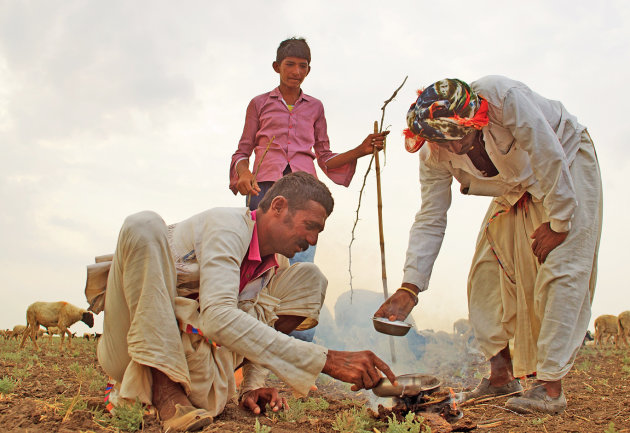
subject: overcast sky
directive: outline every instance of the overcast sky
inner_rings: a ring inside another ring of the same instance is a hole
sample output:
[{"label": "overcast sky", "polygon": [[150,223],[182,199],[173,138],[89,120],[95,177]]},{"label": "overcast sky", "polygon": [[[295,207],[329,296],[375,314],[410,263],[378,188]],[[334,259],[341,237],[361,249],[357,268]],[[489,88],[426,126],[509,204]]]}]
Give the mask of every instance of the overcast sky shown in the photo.
[{"label": "overcast sky", "polygon": [[[630,165],[627,88],[630,63],[630,3],[623,1],[418,1],[266,1],[262,2],[162,1],[0,1],[0,287],[2,298],[0,329],[25,322],[25,310],[31,302],[64,300],[84,307],[85,267],[95,256],[113,252],[121,223],[128,214],[147,209],[156,210],[170,224],[214,206],[242,206],[245,201],[228,190],[228,166],[242,131],[245,110],[251,98],[277,87],[278,77],[271,66],[278,43],[289,36],[305,36],[312,49],[312,71],[301,87],[324,102],[332,150],[341,152],[357,145],[372,129],[373,121],[381,118],[380,106],[408,75],[408,82],[386,111],[385,123],[391,131],[382,179],[387,271],[390,292],[400,285],[409,227],[420,204],[417,155],[405,152],[401,132],[405,127],[405,114],[419,88],[446,77],[472,81],[487,74],[501,74],[522,81],[544,96],[559,100],[588,127],[597,147],[604,183],[604,220],[593,316],[630,310],[630,290],[626,274],[630,237],[625,219],[630,215],[627,182]],[[461,196],[456,184],[446,237],[429,288],[412,314],[420,328],[449,329],[453,321],[466,315],[466,279],[477,233],[489,199]],[[349,188],[337,186],[321,175],[335,196],[336,206],[318,245],[316,262],[330,279],[326,303],[331,309],[340,293],[349,290],[348,248],[360,188],[369,160],[363,158]],[[382,292],[374,172],[368,178],[352,255],[353,287]],[[96,330],[102,327],[102,313],[97,319]]]}]

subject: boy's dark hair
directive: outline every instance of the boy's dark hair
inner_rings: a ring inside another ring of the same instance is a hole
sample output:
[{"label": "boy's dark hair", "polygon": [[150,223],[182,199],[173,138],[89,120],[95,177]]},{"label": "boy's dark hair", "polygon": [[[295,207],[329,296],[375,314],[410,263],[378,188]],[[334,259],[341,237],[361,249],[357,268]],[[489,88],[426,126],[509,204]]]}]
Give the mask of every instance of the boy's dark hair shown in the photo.
[{"label": "boy's dark hair", "polygon": [[327,186],[310,174],[305,172],[295,172],[287,175],[276,181],[263,197],[258,206],[264,214],[269,210],[272,200],[277,196],[282,196],[287,199],[289,210],[292,213],[297,210],[301,210],[306,208],[306,203],[310,200],[317,202],[323,206],[328,217],[332,213],[334,205],[334,201],[330,192]]},{"label": "boy's dark hair", "polygon": [[310,65],[311,59],[311,55],[309,46],[304,38],[300,38],[292,37],[281,42],[277,50],[276,62],[280,64],[284,58],[289,57],[294,57],[303,58],[307,60]]}]

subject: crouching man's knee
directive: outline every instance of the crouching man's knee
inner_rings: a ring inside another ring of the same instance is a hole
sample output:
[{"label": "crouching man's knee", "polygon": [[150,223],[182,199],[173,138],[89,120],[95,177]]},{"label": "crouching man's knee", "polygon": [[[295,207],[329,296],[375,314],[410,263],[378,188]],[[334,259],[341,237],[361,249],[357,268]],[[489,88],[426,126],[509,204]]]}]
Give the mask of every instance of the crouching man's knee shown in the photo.
[{"label": "crouching man's knee", "polygon": [[297,316],[305,319],[298,328],[300,330],[312,328],[318,323],[319,313],[324,302],[328,282],[326,278],[316,265],[309,263],[299,262],[283,270],[277,274],[271,284],[269,294],[280,300],[276,310],[277,315]]},{"label": "crouching man's knee", "polygon": [[152,211],[144,211],[128,216],[125,220],[121,229],[121,234],[128,236],[132,239],[140,241],[141,240],[149,241],[157,239],[162,239],[167,234],[167,228],[163,219],[156,213]]}]

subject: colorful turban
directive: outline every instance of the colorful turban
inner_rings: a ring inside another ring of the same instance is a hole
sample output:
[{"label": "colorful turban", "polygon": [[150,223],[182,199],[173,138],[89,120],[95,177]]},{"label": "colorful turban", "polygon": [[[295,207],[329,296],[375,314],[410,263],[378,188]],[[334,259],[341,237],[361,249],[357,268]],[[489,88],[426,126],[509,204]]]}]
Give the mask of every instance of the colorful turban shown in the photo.
[{"label": "colorful turban", "polygon": [[468,84],[458,79],[444,79],[434,83],[420,92],[416,101],[410,108],[407,114],[407,123],[409,128],[404,130],[406,149],[411,153],[418,151],[425,141],[442,142],[461,139],[475,129],[479,130],[488,124],[488,108],[487,101],[474,93]]}]

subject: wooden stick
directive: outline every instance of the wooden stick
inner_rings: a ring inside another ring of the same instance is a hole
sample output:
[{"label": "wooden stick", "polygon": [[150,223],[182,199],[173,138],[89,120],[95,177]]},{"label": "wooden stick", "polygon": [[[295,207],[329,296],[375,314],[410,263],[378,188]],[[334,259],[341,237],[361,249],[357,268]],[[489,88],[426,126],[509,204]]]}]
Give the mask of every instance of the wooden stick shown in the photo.
[{"label": "wooden stick", "polygon": [[[351,294],[350,299],[352,303],[353,291],[353,287],[352,280],[353,282],[352,267],[352,246],[355,239],[355,232],[359,219],[359,214],[362,196],[365,188],[368,175],[371,169],[374,159],[374,154],[372,154],[368,167],[364,176],[362,185],[360,189],[358,203],[355,213],[356,215],[351,232],[351,239],[348,247],[349,255],[348,269],[350,280],[349,282]],[[406,76],[401,85],[397,88],[389,99],[385,101],[381,109],[382,112],[380,130],[376,132],[381,132],[383,128],[384,117],[386,106],[394,99],[398,92],[404,85],[408,77]],[[386,144],[386,140],[385,139],[383,151],[385,155]]]},{"label": "wooden stick", "polygon": [[[385,257],[385,251],[383,227],[382,204],[380,169],[380,164],[379,160],[378,149],[375,147],[373,151],[373,155],[375,164],[377,195],[378,222],[379,224],[379,236],[381,257],[382,273],[382,279],[384,298],[386,301],[389,296],[388,294],[387,281]],[[396,363],[395,345],[393,337],[389,335],[389,341],[392,363]],[[374,121],[374,133],[379,133],[378,121]]]},{"label": "wooden stick", "polygon": [[[382,132],[383,128],[385,109],[388,104],[396,97],[399,90],[403,87],[407,80],[408,76],[406,76],[401,85],[396,89],[392,95],[388,100],[384,101],[384,104],[381,109],[382,113],[379,131],[377,132]],[[383,153],[384,157],[384,164],[386,165],[387,161],[386,146],[386,141],[384,141]]]},{"label": "wooden stick", "polygon": [[[387,281],[385,259],[385,252],[383,226],[382,203],[380,168],[378,149],[374,148],[373,154],[374,154],[375,169],[376,175],[377,199],[378,216],[380,249],[381,253],[382,278],[384,297],[386,301],[389,296],[388,294]],[[374,133],[378,133],[378,122],[374,121]]]},{"label": "wooden stick", "polygon": [[[275,138],[275,134],[268,143],[264,153],[263,154],[255,170],[254,175],[252,181],[252,186],[256,179],[257,175],[261,165],[271,145]],[[251,194],[247,195],[246,205],[248,208],[251,198]]]}]

